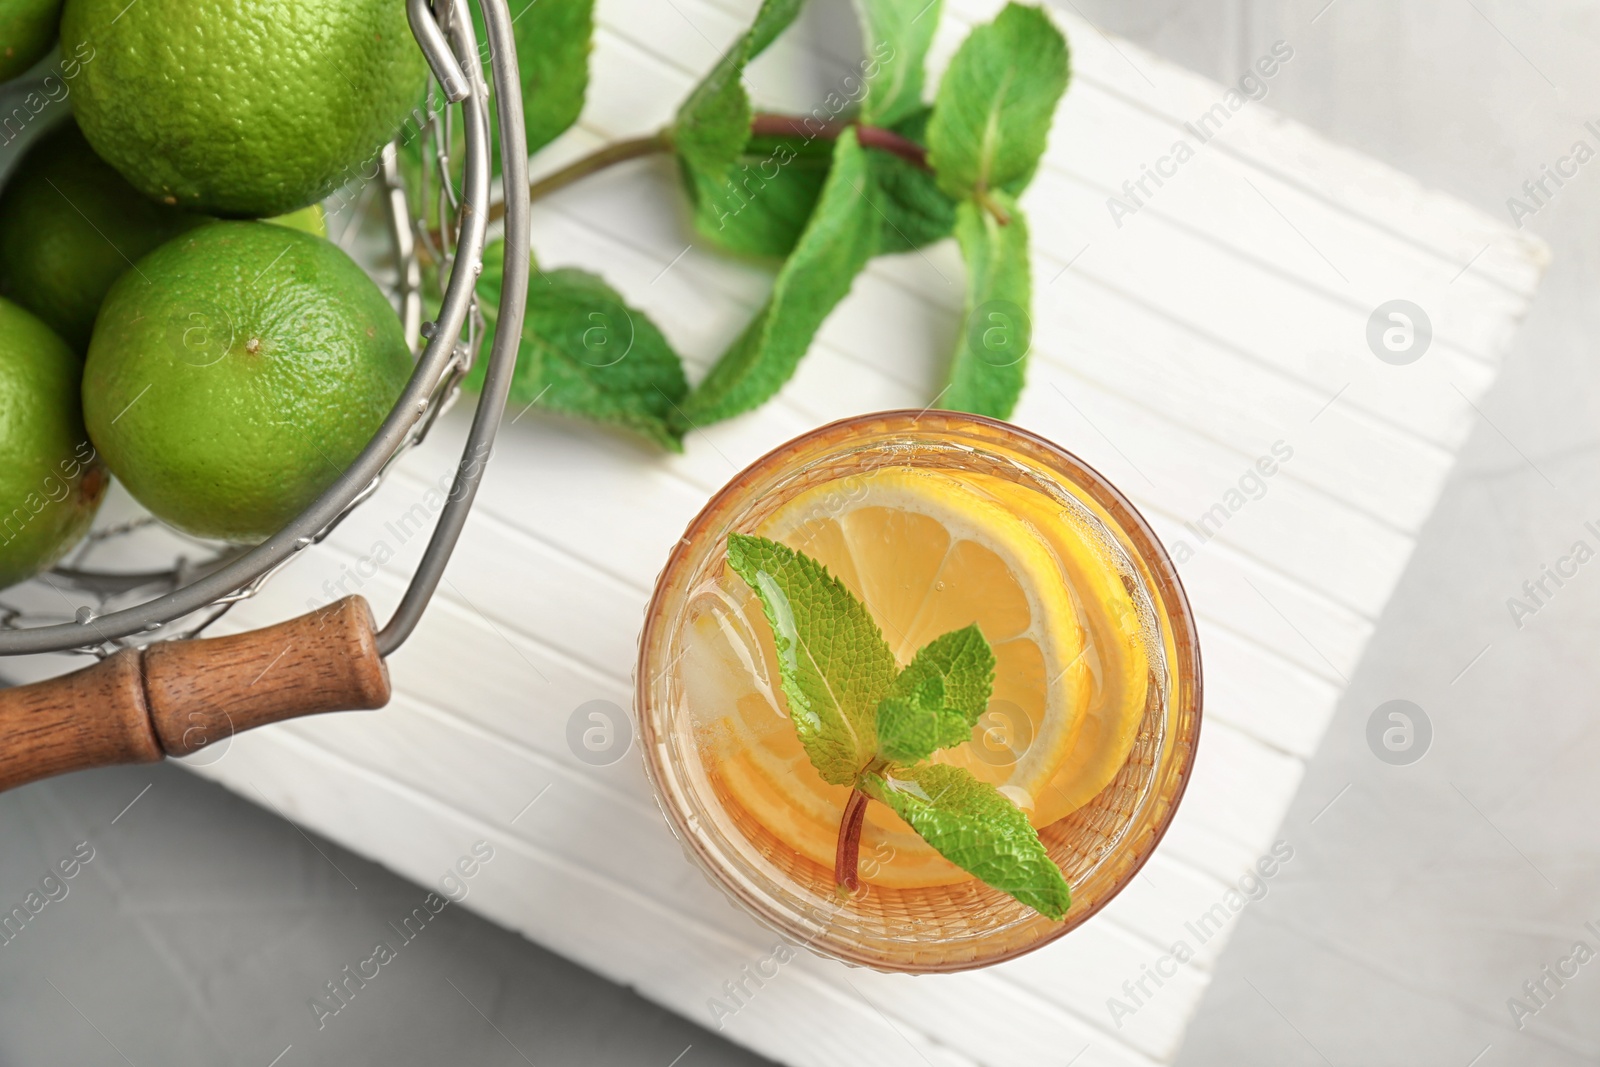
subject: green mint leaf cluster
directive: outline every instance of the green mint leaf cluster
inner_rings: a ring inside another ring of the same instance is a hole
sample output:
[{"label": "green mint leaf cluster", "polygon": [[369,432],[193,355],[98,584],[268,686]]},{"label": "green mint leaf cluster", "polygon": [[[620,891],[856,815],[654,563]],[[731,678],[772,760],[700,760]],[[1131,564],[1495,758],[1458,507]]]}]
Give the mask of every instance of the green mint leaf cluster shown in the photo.
[{"label": "green mint leaf cluster", "polygon": [[[679,451],[687,431],[754,410],[788,383],[821,327],[874,256],[912,252],[954,235],[967,267],[964,326],[938,401],[946,407],[1009,418],[1024,385],[1031,337],[1032,288],[1028,227],[1018,200],[1037,169],[1070,70],[1066,41],[1041,9],[1014,3],[968,35],[927,105],[926,57],[941,16],[942,0],[856,0],[866,60],[807,115],[781,116],[758,114],[744,80],[744,69],[796,21],[805,0],[763,0],[753,22],[684,99],[671,126],[640,149],[671,151],[677,160],[694,227],[704,245],[776,265],[772,294],[697,386],[689,388],[679,355],[650,320],[597,277],[576,270],[534,276],[512,399],[627,430],[660,447]],[[594,0],[538,0],[513,21],[530,152],[537,152],[574,123],[585,105],[594,27]],[[428,213],[437,212],[438,196],[421,197],[425,139],[411,135],[401,143],[402,170]],[[478,286],[480,303],[491,315],[499,284],[488,270]],[[459,183],[463,146],[458,122],[451,154]]]},{"label": "green mint leaf cluster", "polygon": [[1024,813],[996,788],[956,766],[926,762],[936,751],[967,743],[991,696],[997,660],[976,624],[944,635],[922,648],[902,671],[866,606],[820,563],[788,546],[760,537],[732,533],[728,539],[728,564],[755,593],[772,628],[785,700],[804,750],[822,778],[833,785],[849,786],[892,808],[941,855],[988,884],[1052,919],[1060,920],[1070,905],[1070,888]]},{"label": "green mint leaf cluster", "polygon": [[752,136],[722,186],[704,188],[696,181],[686,181],[696,232],[719,248],[738,255],[762,259],[781,260],[793,252],[813,215],[829,175],[835,146],[830,140],[783,136]]},{"label": "green mint leaf cluster", "polygon": [[[820,155],[808,150],[832,120],[814,115],[793,120],[793,136],[762,142],[739,140],[733,119],[718,127],[723,153],[716,156],[719,179],[683,145],[683,117],[677,136],[698,232],[729,252],[768,257],[784,256],[772,297],[694,391],[683,411],[683,430],[742,414],[764,403],[790,379],[821,326],[873,255],[912,251],[955,233],[968,269],[965,321],[941,401],[950,408],[1009,418],[1024,386],[1031,339],[1032,288],[1028,228],[1017,198],[1030,182],[1042,158],[1054,113],[1070,77],[1067,42],[1042,10],[1013,3],[964,41],[942,81],[931,109],[922,104],[925,60],[940,8],[918,0],[860,0],[858,6],[871,62],[857,117],[862,134],[839,133],[825,176]],[[926,147],[924,163],[864,140],[868,128],[893,134],[908,148]]]}]

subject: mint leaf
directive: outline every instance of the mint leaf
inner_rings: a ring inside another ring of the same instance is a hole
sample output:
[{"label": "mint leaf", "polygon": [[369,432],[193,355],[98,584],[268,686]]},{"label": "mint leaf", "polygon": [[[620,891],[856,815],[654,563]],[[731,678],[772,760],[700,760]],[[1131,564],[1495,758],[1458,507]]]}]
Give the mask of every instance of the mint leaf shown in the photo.
[{"label": "mint leaf", "polygon": [[998,188],[1017,195],[1029,183],[1042,155],[1055,110],[1069,80],[1069,61],[1066,41],[1043,10],[1010,3],[991,24],[976,27],[960,47],[941,81],[928,133],[930,160],[944,192],[959,200],[979,191]]},{"label": "mint leaf", "polygon": [[[594,0],[513,0],[511,6],[524,109],[528,151],[531,156],[574,124],[582,111],[589,80],[589,56],[592,49]],[[494,107],[490,116],[498,123]],[[481,18],[473,4],[474,18]]]},{"label": "mint leaf", "polygon": [[[533,155],[575,123],[583,109],[589,79],[589,56],[592,49],[594,0],[512,0],[512,24],[523,102],[528,154]],[[410,122],[401,130],[400,162],[409,179],[408,194],[416,196],[415,175],[420,172],[420,153],[433,151],[433,137],[417,138]],[[465,160],[465,124],[458,120],[452,125],[450,151],[452,181],[460,182]],[[477,6],[469,3],[485,78],[492,79],[490,50],[485,22]],[[501,173],[498,107],[489,108],[492,177]],[[424,203],[430,226],[437,225],[437,203]],[[436,89],[432,101],[434,111],[441,113],[447,105]],[[427,116],[428,108],[424,102],[413,111],[415,116]]]},{"label": "mint leaf", "polygon": [[981,880],[1055,921],[1062,918],[1071,904],[1071,890],[1063,874],[1049,856],[1025,814],[993,786],[979,780],[960,767],[942,764],[924,764],[908,768],[892,767],[882,775],[863,775],[863,788],[872,798],[887,804],[941,855]]},{"label": "mint leaf", "polygon": [[[532,405],[633,431],[670,450],[681,450],[681,434],[675,429],[676,407],[684,401],[687,385],[679,358],[649,317],[630,306],[599,277],[580,270],[560,269],[532,276],[523,330],[509,401],[515,405]],[[490,328],[481,351],[486,354],[492,339],[503,276],[503,242],[496,241],[487,248],[476,292]],[[480,359],[465,384],[471,388],[480,388],[488,360]]]},{"label": "mint leaf", "polygon": [[[781,259],[793,252],[821,196],[832,163],[833,143],[823,137],[794,136],[754,137],[731,169],[727,181],[715,186],[687,182],[698,232],[725,250],[744,255]],[[878,255],[912,251],[952,234],[956,202],[943,193],[929,170],[886,150],[865,148],[870,179],[862,188],[879,218]],[[917,142],[923,137],[929,109],[923,109],[891,129]]]},{"label": "mint leaf", "polygon": [[894,761],[907,764],[921,762],[938,748],[939,716],[943,700],[942,687],[936,677],[927,679],[927,684],[909,697],[887,696],[878,705],[876,722],[881,754]]},{"label": "mint leaf", "polygon": [[701,197],[711,196],[727,180],[728,172],[750,140],[752,108],[741,78],[746,64],[758,55],[796,18],[804,0],[764,0],[750,31],[733,44],[711,72],[696,86],[679,110],[671,138],[690,181],[699,188]]},{"label": "mint leaf", "polygon": [[965,321],[950,372],[950,385],[941,402],[948,408],[1003,419],[1009,418],[1025,384],[1027,360],[1031,345],[1031,309],[1032,293],[1028,226],[1020,209],[1009,195],[993,190],[986,198],[1010,219],[1004,225],[974,199],[963,202],[956,210],[956,234],[968,272]]},{"label": "mint leaf", "polygon": [[926,55],[939,21],[943,0],[856,0],[870,63],[865,71],[867,87],[861,110],[862,121],[872,125],[891,126],[921,108]]},{"label": "mint leaf", "polygon": [[800,137],[753,137],[731,166],[726,180],[718,184],[687,183],[697,232],[718,246],[738,254],[776,259],[787,257],[799,241],[821,195],[831,164],[833,145],[830,141]]},{"label": "mint leaf", "polygon": [[796,247],[779,272],[767,303],[694,391],[685,407],[684,420],[691,425],[701,425],[746,412],[772,397],[791,376],[825,319],[844,296],[878,245],[878,215],[864,194],[871,180],[866,157],[853,130],[845,130],[835,144],[833,162],[820,199]]},{"label": "mint leaf", "polygon": [[[880,238],[878,253],[885,254],[912,251],[949,236],[953,232],[956,203],[940,189],[936,177],[931,171],[895,154],[870,148],[868,156],[873,179],[871,196],[880,217]],[[924,142],[931,109],[923,108],[890,128],[918,144]]]},{"label": "mint leaf", "polygon": [[804,5],[804,0],[764,0],[748,37],[749,45],[747,62],[761,55],[796,18]]},{"label": "mint leaf", "polygon": [[865,606],[818,562],[779,543],[759,537],[731,533],[728,539],[728,564],[757,593],[774,634],[783,690],[803,748],[825,782],[852,786],[862,768],[876,752],[875,710],[896,672],[894,657]]},{"label": "mint leaf", "polygon": [[979,627],[975,624],[939,637],[920,650],[895,680],[877,712],[877,730],[880,753],[887,759],[904,764],[920,762],[937,750],[970,741],[973,729],[987,707],[992,690],[996,660]]}]

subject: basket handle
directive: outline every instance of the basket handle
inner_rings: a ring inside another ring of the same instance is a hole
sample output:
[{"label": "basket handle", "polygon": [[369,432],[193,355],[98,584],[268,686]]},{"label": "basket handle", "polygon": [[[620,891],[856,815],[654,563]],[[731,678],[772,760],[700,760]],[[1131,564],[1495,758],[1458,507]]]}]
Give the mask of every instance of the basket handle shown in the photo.
[{"label": "basket handle", "polygon": [[372,612],[364,597],[352,596],[294,619],[262,629],[223,637],[158,643],[143,650],[125,649],[83,670],[30,685],[0,690],[0,791],[70,771],[115,764],[155,762],[166,756],[184,756],[247,729],[310,714],[383,707],[392,693],[386,664],[378,652]]}]

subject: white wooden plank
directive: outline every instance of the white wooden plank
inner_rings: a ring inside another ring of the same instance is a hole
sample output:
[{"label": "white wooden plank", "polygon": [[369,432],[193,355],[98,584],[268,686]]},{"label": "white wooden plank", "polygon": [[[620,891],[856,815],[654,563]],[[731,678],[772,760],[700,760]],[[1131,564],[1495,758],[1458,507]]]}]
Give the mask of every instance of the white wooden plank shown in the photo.
[{"label": "white wooden plank", "polygon": [[[1206,533],[1215,530],[1207,544],[1227,545],[1310,589],[1317,589],[1356,612],[1371,616],[1380,608],[1409,554],[1410,541],[1403,533],[1289,478],[1274,478],[1264,500],[1228,512],[1225,497],[1266,450],[1242,456],[1083,381],[1059,385],[1053,367],[1034,366],[1032,386],[1017,411],[1019,421],[1072,427],[1068,445],[1092,463],[1102,459],[1107,469],[1133,468],[1120,482],[1137,504]],[[1199,542],[1199,535],[1186,530],[1189,542]]]},{"label": "white wooden plank", "polygon": [[[1108,1036],[1123,1041],[1159,1062],[1171,1060],[1178,1051],[1186,1021],[1198,1005],[1210,976],[1197,968],[1167,966],[1176,972],[1158,987],[1146,975],[1165,952],[1128,937],[1106,923],[1106,936],[1117,940],[1116,951],[1103,951],[1059,960],[1035,953],[994,967],[994,973],[1013,987],[1052,999],[1076,1004],[1092,1016],[1090,1021]],[[1149,997],[1128,993],[1124,984],[1143,980]],[[1131,1015],[1112,1011],[1108,1002],[1113,998],[1135,1009]]]},{"label": "white wooden plank", "polygon": [[[455,716],[464,731],[486,736],[553,772],[568,772],[573,781],[631,803],[635,809],[657,818],[654,801],[635,761],[593,768],[574,759],[566,742],[567,718],[581,703],[604,699],[626,708],[632,700],[627,663],[603,674],[575,660],[560,648],[531,639],[512,626],[492,621],[478,607],[466,604],[446,584],[411,640],[390,660],[391,672],[397,689],[423,705]],[[320,580],[354,558],[335,547],[311,555],[226,619],[225,631],[248,628],[305,608],[306,597],[320,596]],[[380,614],[395,604],[404,585],[399,575],[385,571],[369,581],[361,590]],[[384,716],[358,715],[352,728],[384,726]]]},{"label": "white wooden plank", "polygon": [[[1228,258],[1246,262],[1280,280],[1286,290],[1301,289],[1364,316],[1377,304],[1401,291],[1425,306],[1445,306],[1451,313],[1438,325],[1437,342],[1481,361],[1505,316],[1524,295],[1498,285],[1473,284],[1480,301],[1455,299],[1452,284],[1460,266],[1444,264],[1402,241],[1378,242],[1325,212],[1314,197],[1221,153],[1199,155],[1166,186],[1157,191],[1147,179],[1145,188],[1156,194],[1147,201],[1136,187],[1131,194],[1117,185],[1142,176],[1149,163],[1172,150],[1169,130],[1139,130],[1135,111],[1115,114],[1117,102],[1109,97],[1103,114],[1084,107],[1063,109],[1064,117],[1093,114],[1100,122],[1096,138],[1074,137],[1071,127],[1057,134],[1057,143],[1070,140],[1078,166],[1071,172],[1047,166],[1028,195],[1041,208],[1036,226],[1057,248],[1083,249],[1086,264],[1116,249],[1141,262],[1152,247],[1175,234],[1216,247]],[[1122,204],[1137,196],[1146,206],[1118,218],[1107,205],[1113,196]],[[1124,171],[1109,150],[1117,144],[1132,161]],[[1139,132],[1163,139],[1140,144]]]},{"label": "white wooden plank", "polygon": [[[510,748],[492,734],[462,729],[460,720],[401,696],[383,714],[382,724],[363,724],[358,716],[328,716],[296,723],[286,729],[294,736],[485,823],[503,828],[501,833],[589,871],[616,886],[653,895],[662,906],[703,923],[719,922],[727,907],[718,894],[704,892],[706,884],[696,869],[684,863],[680,847],[654,810],[589,787],[586,768],[569,757],[559,769],[527,752]],[[561,708],[528,698],[526,711],[562,721]],[[595,825],[606,826],[606,848],[595,849],[593,836]],[[441,782],[452,783],[448,798],[440,795]],[[628,761],[637,770],[637,756]]]},{"label": "white wooden plank", "polygon": [[1326,729],[1326,718],[1321,711],[1336,702],[1340,687],[1221,627],[1209,627],[1204,630],[1203,656],[1206,688],[1205,697],[1207,718],[1223,721],[1271,746],[1302,758],[1310,758]]},{"label": "white wooden plank", "polygon": [[1304,772],[1304,762],[1270,749],[1219,721],[1205,723],[1194,771],[1182,805],[1161,845],[1170,856],[1225,881],[1232,881],[1270,848],[1283,810],[1267,803],[1267,798],[1293,794]]},{"label": "white wooden plank", "polygon": [[[956,1047],[989,1067],[1033,1067],[1042,1063],[1068,1062],[1077,1054],[1083,1063],[1105,1063],[1141,1067],[1156,1062],[1141,1052],[1138,1045],[1076,1012],[1070,1018],[1055,1011],[1054,1004],[1073,1001],[1073,991],[1052,984],[1008,981],[1001,966],[990,972],[912,977],[864,971],[851,971],[847,980],[868,1001],[932,1033],[945,1035]],[[1106,973],[1119,973],[1118,967],[1133,962],[1135,947],[1101,931],[1094,939],[1077,937],[1084,928],[1047,949],[1037,958],[1054,961],[1053,974],[1082,973],[1078,968],[1103,966]],[[957,1014],[968,1022],[959,1028],[950,1027],[946,1021]],[[1110,950],[1114,957],[1100,961],[1099,953]]]},{"label": "white wooden plank", "polygon": [[[1052,343],[1040,345],[1038,354],[1093,382],[1231,444],[1253,443],[1261,456],[1279,439],[1296,449],[1296,462],[1284,465],[1287,476],[1344,496],[1351,503],[1413,530],[1427,513],[1414,487],[1441,483],[1453,457],[1445,447],[1372,411],[1346,402],[1357,371],[1363,370],[1361,355],[1322,360],[1329,386],[1297,377],[1290,369],[1254,360],[1231,347],[1184,329],[1167,317],[1145,313],[1141,304],[1102,284],[1087,280],[1070,293],[1050,285],[1036,305],[1039,329]],[[1403,388],[1404,397],[1392,399],[1396,414],[1425,406],[1442,411],[1459,404],[1459,394]],[[1377,465],[1395,469],[1395,478],[1375,479],[1365,476]],[[1392,387],[1369,389],[1389,405],[1395,391]]]},{"label": "white wooden plank", "polygon": [[[1210,625],[1225,627],[1318,676],[1340,683],[1347,681],[1372,630],[1372,621],[1320,597],[1314,592],[1234,552],[1228,545],[1214,540],[1199,546],[1193,558],[1177,566],[1201,626],[1203,640]],[[1194,543],[1190,531],[1160,514],[1146,516],[1165,544]]]},{"label": "white wooden plank", "polygon": [[[1463,439],[1471,422],[1448,404],[1456,389],[1478,397],[1492,376],[1483,362],[1435,344],[1425,358],[1409,366],[1395,367],[1379,361],[1365,345],[1368,313],[1321,301],[1295,298],[1292,290],[1250,270],[1186,255],[1163,264],[1149,253],[1129,254],[1130,243],[1120,240],[1088,253],[1047,290],[1047,301],[1080,302],[1107,288],[1138,302],[1142,294],[1159,293],[1163,314],[1200,333],[1205,340],[1276,368],[1302,382],[1318,386],[1324,403],[1342,389],[1341,402],[1410,430],[1427,440],[1450,443]],[[1043,256],[1042,279],[1054,278],[1070,261],[1070,253]],[[1427,420],[1433,414],[1446,416],[1442,425]],[[1089,290],[1079,277],[1101,284]],[[1419,403],[1410,398],[1417,393],[1429,398]]]},{"label": "white wooden plank", "polygon": [[[1107,905],[1102,914],[1108,921],[1145,937],[1147,945],[1154,955],[1170,953],[1181,943],[1194,953],[1186,965],[1201,972],[1213,970],[1228,938],[1225,933],[1218,937],[1215,920],[1199,925],[1230,888],[1229,883],[1158,851],[1120,896]],[[1232,914],[1225,925],[1229,930],[1240,911]],[[1239,870],[1235,877],[1246,875],[1247,870]],[[1271,892],[1269,879],[1266,892]]]}]

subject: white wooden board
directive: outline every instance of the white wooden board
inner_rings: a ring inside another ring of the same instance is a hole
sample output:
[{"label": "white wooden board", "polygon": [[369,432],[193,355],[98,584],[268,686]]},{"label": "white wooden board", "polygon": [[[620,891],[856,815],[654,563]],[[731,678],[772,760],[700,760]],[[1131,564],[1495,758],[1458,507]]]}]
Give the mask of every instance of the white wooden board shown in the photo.
[{"label": "white wooden board", "polygon": [[[1183,127],[1224,100],[1224,91],[1064,16],[1076,68],[1045,165],[1025,202],[1036,231],[1037,351],[1017,422],[1059,441],[1114,478],[1173,546],[1194,550],[1180,566],[1201,623],[1208,699],[1196,775],[1171,833],[1142,876],[1095,921],[1040,953],[981,973],[911,980],[797,957],[724,1024],[723,1033],[787,1065],[1144,1065],[1172,1061],[1232,923],[1200,946],[1188,930],[1265,851],[1402,569],[1539,279],[1545,252],[1532,240],[1249,103],[1203,146]],[[926,404],[935,394],[960,315],[961,264],[948,245],[872,264],[783,395],[756,414],[691,435],[686,456],[663,457],[586,427],[513,412],[461,545],[422,627],[390,663],[399,692],[390,710],[282,725],[240,738],[203,773],[419,881],[430,882],[480,837],[504,855],[478,882],[467,906],[698,1021],[712,1022],[707,1002],[772,950],[774,936],[734,909],[687,863],[654,806],[636,753],[608,768],[589,768],[567,749],[567,717],[588,700],[630,705],[632,660],[644,603],[669,546],[709,494],[765,449],[823,421],[867,410]],[[620,168],[537,206],[534,240],[540,263],[598,269],[654,318],[701,371],[761,302],[769,275],[695,247],[665,161]],[[755,11],[755,0],[601,0],[593,95],[581,124],[538,161],[550,167],[605,140],[655,129]],[[391,607],[423,546],[430,485],[448,472],[465,422],[457,413],[337,534],[228,619],[233,629],[275,620],[348,591]],[[808,112],[855,67],[838,5],[823,1],[749,73],[760,104]],[[1434,325],[1432,348],[1408,367],[1377,360],[1364,339],[1372,309],[1396,297],[1421,305]],[[1105,202],[1183,138],[1198,145],[1194,158],[1119,228]],[[1206,542],[1188,529],[1281,441],[1294,456]],[[1107,1005],[1182,938],[1198,952],[1130,1015],[1114,1018]],[[935,50],[941,68],[973,22],[998,11],[997,0],[950,0]]]}]

